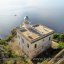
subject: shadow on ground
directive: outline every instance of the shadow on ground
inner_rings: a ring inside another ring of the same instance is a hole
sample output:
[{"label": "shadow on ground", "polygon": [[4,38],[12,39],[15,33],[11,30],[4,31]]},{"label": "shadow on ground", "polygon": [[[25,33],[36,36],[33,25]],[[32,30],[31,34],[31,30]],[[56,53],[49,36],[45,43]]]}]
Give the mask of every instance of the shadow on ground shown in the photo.
[{"label": "shadow on ground", "polygon": [[39,63],[37,62],[42,62],[44,60],[48,59],[49,60],[55,56],[61,49],[54,49],[50,48],[40,54],[36,57],[32,59],[32,62],[35,64]]}]

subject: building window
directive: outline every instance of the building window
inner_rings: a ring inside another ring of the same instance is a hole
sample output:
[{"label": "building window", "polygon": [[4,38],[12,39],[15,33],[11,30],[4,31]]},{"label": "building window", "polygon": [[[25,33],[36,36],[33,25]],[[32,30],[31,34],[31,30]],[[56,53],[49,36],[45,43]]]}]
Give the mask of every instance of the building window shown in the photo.
[{"label": "building window", "polygon": [[35,44],[35,48],[37,48],[37,44]]},{"label": "building window", "polygon": [[22,43],[24,43],[24,40],[22,38]]},{"label": "building window", "polygon": [[51,40],[51,37],[49,37],[49,40]]},{"label": "building window", "polygon": [[27,44],[28,49],[29,48],[29,44]]}]

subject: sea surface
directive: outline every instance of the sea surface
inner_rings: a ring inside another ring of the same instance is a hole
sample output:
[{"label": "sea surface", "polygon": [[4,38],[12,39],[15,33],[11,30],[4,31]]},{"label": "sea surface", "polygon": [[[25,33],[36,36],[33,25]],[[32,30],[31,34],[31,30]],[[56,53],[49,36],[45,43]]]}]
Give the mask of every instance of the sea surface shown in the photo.
[{"label": "sea surface", "polygon": [[53,29],[54,30],[56,31],[54,32],[58,32],[63,33],[64,31],[64,9],[62,8],[51,8],[53,9],[47,8],[41,8],[35,7],[37,8],[29,7],[21,9],[21,7],[17,8],[12,9],[12,7],[10,10],[10,8],[7,10],[1,12],[3,13],[0,13],[0,38],[6,37],[9,33],[10,35],[11,30],[16,27],[20,26],[23,22],[25,16],[28,16],[30,20],[31,24],[43,24]]}]

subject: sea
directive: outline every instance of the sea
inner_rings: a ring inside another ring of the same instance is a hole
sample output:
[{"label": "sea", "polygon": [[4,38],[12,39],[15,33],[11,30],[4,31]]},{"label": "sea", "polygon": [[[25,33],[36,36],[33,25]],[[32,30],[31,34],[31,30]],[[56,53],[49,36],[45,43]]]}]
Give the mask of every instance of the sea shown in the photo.
[{"label": "sea", "polygon": [[0,15],[0,38],[2,38],[6,37],[10,34],[11,30],[15,28],[20,26],[20,24],[21,26],[24,20],[24,17],[27,16],[28,16],[31,23],[32,24],[43,24],[53,29],[55,32],[64,33],[64,9],[62,8],[51,8],[53,9],[47,8],[37,8],[29,7],[21,9],[21,7],[13,9],[11,8],[10,10],[10,8],[6,10],[1,12]]}]

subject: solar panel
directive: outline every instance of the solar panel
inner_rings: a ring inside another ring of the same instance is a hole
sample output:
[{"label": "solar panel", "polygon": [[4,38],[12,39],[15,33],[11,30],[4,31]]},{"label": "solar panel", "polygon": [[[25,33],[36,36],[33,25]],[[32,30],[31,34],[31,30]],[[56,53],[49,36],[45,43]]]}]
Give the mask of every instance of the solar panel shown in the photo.
[{"label": "solar panel", "polygon": [[34,39],[30,36],[27,36],[31,39]]}]

